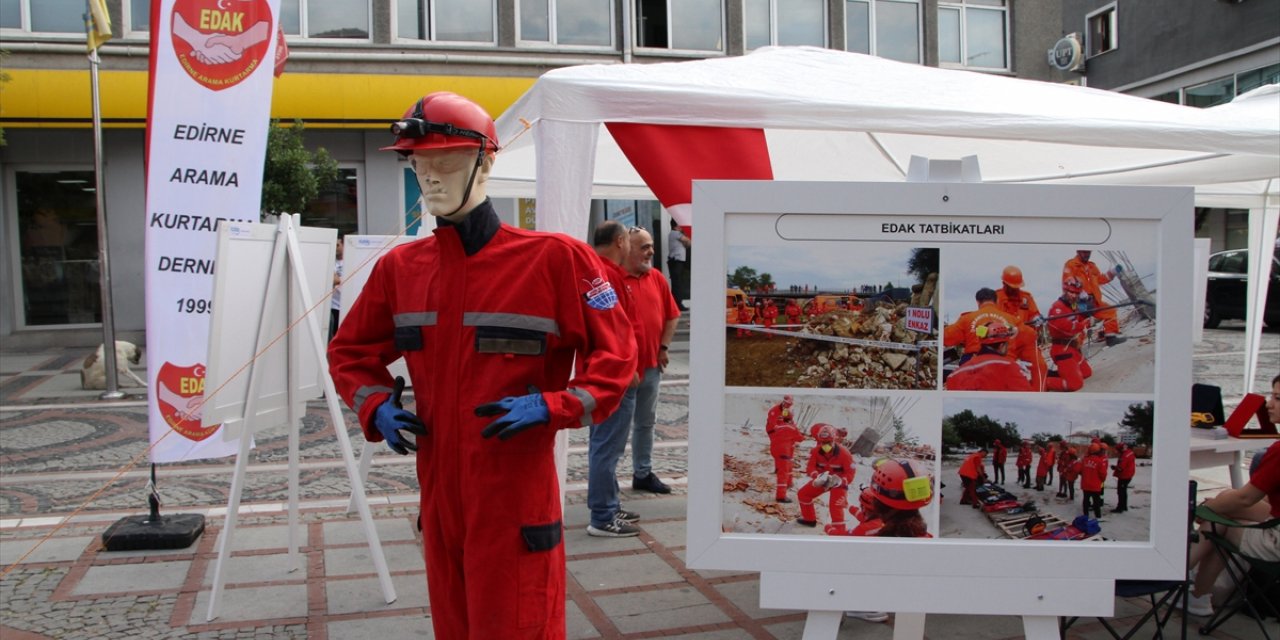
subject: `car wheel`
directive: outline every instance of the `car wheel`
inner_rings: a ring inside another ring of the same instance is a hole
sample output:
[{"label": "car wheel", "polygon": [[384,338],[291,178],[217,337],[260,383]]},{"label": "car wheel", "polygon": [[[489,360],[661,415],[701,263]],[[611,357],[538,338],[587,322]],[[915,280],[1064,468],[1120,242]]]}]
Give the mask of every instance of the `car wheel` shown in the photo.
[{"label": "car wheel", "polygon": [[1222,319],[1221,314],[1215,309],[1211,303],[1206,303],[1205,307],[1203,324],[1204,328],[1214,329],[1218,327]]}]

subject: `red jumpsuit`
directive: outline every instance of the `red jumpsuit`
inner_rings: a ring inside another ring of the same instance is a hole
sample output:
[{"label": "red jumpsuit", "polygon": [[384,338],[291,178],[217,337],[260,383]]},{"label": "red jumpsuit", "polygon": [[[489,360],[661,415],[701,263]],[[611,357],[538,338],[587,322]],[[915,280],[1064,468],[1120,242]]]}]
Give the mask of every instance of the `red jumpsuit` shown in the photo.
[{"label": "red jumpsuit", "polygon": [[1066,461],[1060,465],[1060,489],[1059,496],[1066,497],[1070,500],[1074,500],[1075,488],[1075,481],[1080,476],[1082,469],[1082,464],[1073,452],[1064,453],[1062,459]]},{"label": "red jumpsuit", "polygon": [[1032,294],[1023,290],[1003,287],[995,293],[997,294],[996,306],[1003,311],[1018,318],[1022,325],[1014,339],[1015,343],[1010,345],[1010,353],[1030,355],[1031,387],[1034,391],[1043,391],[1047,367],[1036,339],[1036,332],[1029,324],[1033,319],[1041,316]]},{"label": "red jumpsuit", "polygon": [[1117,493],[1118,499],[1116,509],[1117,513],[1127,511],[1128,495],[1128,487],[1136,472],[1136,455],[1132,449],[1126,446],[1119,453],[1115,470],[1115,476],[1117,480]]},{"label": "red jumpsuit", "polygon": [[[766,329],[770,329],[776,324],[776,320],[779,314],[779,310],[772,300],[768,300],[764,305],[762,314],[763,324]],[[771,333],[766,333],[766,339],[772,340],[773,334]]]},{"label": "red jumpsuit", "polygon": [[[832,524],[843,528],[847,503],[847,493],[856,472],[852,453],[841,444],[834,443],[830,452],[823,452],[821,445],[814,446],[808,461],[806,474],[811,480],[797,492],[801,519],[816,522],[816,510],[813,503],[816,498],[829,490],[831,494],[829,509]],[[812,480],[824,472],[839,478],[840,482],[836,487],[830,488],[815,486]]]},{"label": "red jumpsuit", "polygon": [[1101,518],[1101,509],[1103,504],[1102,493],[1108,470],[1108,462],[1105,454],[1088,455],[1082,460],[1080,477],[1081,487],[1084,497],[1083,513],[1087,515],[1093,509],[1095,518]]},{"label": "red jumpsuit", "polygon": [[1022,484],[1024,488],[1030,488],[1031,476],[1030,468],[1032,461],[1032,452],[1029,444],[1024,444],[1020,446],[1018,455],[1015,462],[1018,472],[1017,482]]},{"label": "red jumpsuit", "polygon": [[967,456],[958,470],[962,481],[962,496],[960,504],[969,504],[976,508],[980,507],[981,502],[977,495],[976,490],[985,474],[984,467],[985,452],[980,450]]},{"label": "red jumpsuit", "polygon": [[997,441],[993,443],[992,460],[993,468],[992,481],[996,484],[1002,484],[1006,481],[1004,469],[1007,459],[1007,449],[1001,442]]},{"label": "red jumpsuit", "polygon": [[782,501],[787,498],[787,493],[793,482],[794,456],[795,446],[805,438],[798,428],[788,419],[776,425],[773,429],[768,431],[770,442],[770,452],[775,462],[776,488],[775,500]]},{"label": "red jumpsuit", "polygon": [[789,324],[799,324],[801,321],[802,311],[799,305],[793,300],[789,300],[785,308],[785,315],[787,316]]},{"label": "red jumpsuit", "polygon": [[[1065,283],[1070,276],[1078,279],[1083,285],[1084,291],[1091,296],[1091,306],[1098,307],[1107,305],[1103,298],[1100,285],[1108,283],[1113,279],[1110,273],[1102,272],[1092,261],[1082,262],[1077,255],[1064,263],[1062,278]],[[1095,312],[1091,315],[1103,321],[1103,329],[1105,333],[1112,335],[1119,334],[1118,322],[1115,308]]]},{"label": "red jumpsuit", "polygon": [[[980,305],[979,309],[961,314],[955,322],[945,327],[943,331],[944,348],[962,344],[964,356],[962,363],[980,351],[981,343],[975,329],[993,317],[1002,320],[1011,327],[1016,328],[1017,333],[1009,344],[1007,355],[1012,359],[1028,362],[1032,371],[1032,382],[1036,382],[1036,362],[1044,363],[1036,342],[1034,330],[1022,324],[1019,314],[1005,312],[994,302],[985,302]],[[1032,386],[1029,382],[1026,390],[1041,390],[1039,384]]]},{"label": "red jumpsuit", "polygon": [[[417,413],[430,433],[417,439],[417,477],[421,490],[421,525],[434,632],[439,639],[563,638],[565,633],[565,565],[559,492],[553,449],[557,430],[603,422],[616,408],[635,371],[635,349],[628,320],[590,247],[569,237],[522,230],[501,224],[487,200],[457,225],[443,224],[429,237],[394,248],[374,266],[365,288],[328,348],[329,369],[341,398],[356,412],[368,441],[383,440],[373,421],[376,408],[389,397],[393,382],[386,366],[403,355],[413,382]],[[495,418],[474,416],[474,407],[506,397],[526,395],[531,384],[541,390],[551,418],[507,440],[481,438],[481,430]],[[582,374],[569,381],[575,356],[583,361]]]},{"label": "red jumpsuit", "polygon": [[[744,304],[740,304],[737,310],[737,323],[741,325],[750,324],[754,314],[752,309]],[[736,338],[748,337],[750,333],[749,329],[739,328],[736,331]]]},{"label": "red jumpsuit", "polygon": [[795,422],[790,408],[785,402],[781,402],[773,406],[769,411],[766,418],[766,433],[771,435],[776,427],[783,422]]},{"label": "red jumpsuit", "polygon": [[1045,445],[1041,450],[1036,472],[1036,490],[1043,490],[1045,483],[1054,463],[1054,454],[1052,445]]},{"label": "red jumpsuit", "polygon": [[947,377],[945,384],[946,390],[997,391],[1032,391],[1031,386],[1019,367],[1012,358],[994,353],[973,356]]},{"label": "red jumpsuit", "polygon": [[[1046,390],[1057,391],[1075,391],[1081,389],[1085,379],[1092,376],[1092,370],[1080,347],[1085,339],[1084,335],[1089,323],[1089,317],[1084,314],[1066,316],[1047,321],[1052,344],[1050,354],[1057,367],[1058,376],[1046,378]],[[1050,310],[1050,316],[1059,316],[1077,311],[1077,305],[1059,297]]]}]

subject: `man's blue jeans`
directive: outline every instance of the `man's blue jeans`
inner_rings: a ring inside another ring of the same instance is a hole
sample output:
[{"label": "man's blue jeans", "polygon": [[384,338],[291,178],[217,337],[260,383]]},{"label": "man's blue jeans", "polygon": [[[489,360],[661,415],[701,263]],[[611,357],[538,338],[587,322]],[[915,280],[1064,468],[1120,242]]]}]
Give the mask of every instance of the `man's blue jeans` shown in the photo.
[{"label": "man's blue jeans", "polygon": [[624,452],[637,400],[637,387],[627,389],[617,410],[600,424],[590,427],[588,483],[587,502],[590,512],[591,525],[601,527],[612,522],[620,506],[618,485],[616,477],[617,464]]},{"label": "man's blue jeans", "polygon": [[646,478],[652,471],[651,455],[653,444],[653,434],[656,421],[656,413],[661,377],[661,368],[654,367],[645,370],[643,377],[636,391],[634,414],[634,423],[631,440],[633,463],[633,473],[636,478]]}]

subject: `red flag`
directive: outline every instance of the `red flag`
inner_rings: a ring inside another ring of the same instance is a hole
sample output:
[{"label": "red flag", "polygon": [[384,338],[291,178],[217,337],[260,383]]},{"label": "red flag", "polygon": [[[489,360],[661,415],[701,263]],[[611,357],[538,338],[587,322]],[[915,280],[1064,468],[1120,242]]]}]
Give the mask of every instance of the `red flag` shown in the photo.
[{"label": "red flag", "polygon": [[282,75],[285,69],[285,64],[289,55],[289,51],[282,28],[278,28],[277,33],[277,49],[275,53],[274,68],[273,77],[278,77]]},{"label": "red flag", "polygon": [[773,178],[766,140],[762,129],[627,123],[605,123],[611,135],[642,178],[677,222],[691,234],[691,197],[692,181],[699,179],[746,179],[769,180]]}]

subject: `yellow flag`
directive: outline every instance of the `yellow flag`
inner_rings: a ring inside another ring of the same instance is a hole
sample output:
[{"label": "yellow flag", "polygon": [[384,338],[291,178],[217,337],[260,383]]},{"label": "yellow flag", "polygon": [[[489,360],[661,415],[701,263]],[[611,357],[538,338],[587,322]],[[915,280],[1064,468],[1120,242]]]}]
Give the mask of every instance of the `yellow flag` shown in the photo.
[{"label": "yellow flag", "polygon": [[86,24],[88,33],[87,45],[90,52],[94,51],[111,38],[112,34],[110,16],[103,0],[88,0],[89,14],[89,19]]}]

